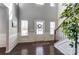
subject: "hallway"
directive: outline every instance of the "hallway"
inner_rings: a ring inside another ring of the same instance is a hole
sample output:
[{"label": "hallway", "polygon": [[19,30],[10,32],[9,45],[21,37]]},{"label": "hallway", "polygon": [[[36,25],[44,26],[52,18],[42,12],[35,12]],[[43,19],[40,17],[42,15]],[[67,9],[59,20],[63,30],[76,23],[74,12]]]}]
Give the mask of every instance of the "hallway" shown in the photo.
[{"label": "hallway", "polygon": [[[0,26],[0,38],[1,44],[0,42],[0,47],[3,47],[0,50],[1,50],[0,54],[3,55],[8,55],[6,54],[11,55],[61,55],[61,53],[57,50],[55,49],[53,43],[55,42],[50,42],[54,40],[54,30],[57,28],[58,24],[58,4],[56,3],[54,3],[52,7],[51,5],[53,4],[48,3],[43,3],[45,4],[41,5],[34,3],[20,3],[16,4],[18,3],[9,4],[3,3],[5,4],[0,4],[0,23],[1,21]],[[3,17],[6,16],[5,18]],[[4,53],[6,52],[7,54]],[[3,48],[4,47],[6,48]]]}]

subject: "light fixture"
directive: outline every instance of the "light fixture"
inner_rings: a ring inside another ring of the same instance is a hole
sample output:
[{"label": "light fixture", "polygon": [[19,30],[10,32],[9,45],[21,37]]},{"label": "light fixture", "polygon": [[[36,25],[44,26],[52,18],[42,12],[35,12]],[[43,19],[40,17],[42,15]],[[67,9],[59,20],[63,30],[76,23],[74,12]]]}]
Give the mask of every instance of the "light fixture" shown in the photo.
[{"label": "light fixture", "polygon": [[35,4],[44,5],[44,3],[43,3],[37,3]]},{"label": "light fixture", "polygon": [[55,6],[55,4],[54,3],[50,3],[50,6]]}]

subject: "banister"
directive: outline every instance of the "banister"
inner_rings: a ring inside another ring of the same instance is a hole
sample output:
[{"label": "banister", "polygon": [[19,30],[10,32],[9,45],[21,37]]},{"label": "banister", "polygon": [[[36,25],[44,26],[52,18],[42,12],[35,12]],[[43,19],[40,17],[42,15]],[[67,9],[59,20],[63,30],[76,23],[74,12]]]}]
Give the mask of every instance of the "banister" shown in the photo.
[{"label": "banister", "polygon": [[57,40],[56,39],[56,32],[61,26],[64,21],[54,30],[54,44]]},{"label": "banister", "polygon": [[54,42],[58,41],[56,39],[56,31],[60,28],[63,23],[67,18],[66,17],[64,21],[63,19],[63,21],[54,31]]}]

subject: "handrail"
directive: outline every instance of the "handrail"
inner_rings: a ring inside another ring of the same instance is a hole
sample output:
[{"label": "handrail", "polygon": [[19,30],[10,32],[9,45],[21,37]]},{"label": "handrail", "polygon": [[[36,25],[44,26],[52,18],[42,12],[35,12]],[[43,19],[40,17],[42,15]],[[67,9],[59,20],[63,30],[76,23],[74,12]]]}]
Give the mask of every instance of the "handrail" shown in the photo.
[{"label": "handrail", "polygon": [[54,31],[54,42],[58,41],[56,39],[56,31],[60,28],[63,23],[67,18],[64,20],[63,21]]},{"label": "handrail", "polygon": [[63,22],[54,30],[56,31],[60,28],[63,23],[67,18],[66,17],[64,21],[63,19]]},{"label": "handrail", "polygon": [[54,30],[54,44],[57,40],[56,39],[56,31],[60,28],[62,24],[65,20]]}]

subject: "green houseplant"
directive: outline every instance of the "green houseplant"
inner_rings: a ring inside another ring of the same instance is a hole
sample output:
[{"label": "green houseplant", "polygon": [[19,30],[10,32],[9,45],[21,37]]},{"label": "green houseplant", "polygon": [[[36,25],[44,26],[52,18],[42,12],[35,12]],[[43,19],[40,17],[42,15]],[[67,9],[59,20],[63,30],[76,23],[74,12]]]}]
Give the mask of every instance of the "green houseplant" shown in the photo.
[{"label": "green houseplant", "polygon": [[74,44],[75,46],[75,54],[77,54],[77,42],[79,30],[79,4],[77,3],[73,3],[75,4],[71,3],[69,4],[65,4],[66,8],[65,9],[61,14],[61,17],[59,18],[65,18],[61,26],[61,29],[65,35],[70,41],[71,43],[69,44],[73,47]]}]

